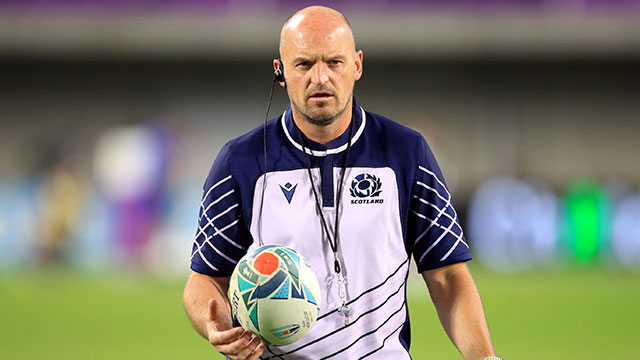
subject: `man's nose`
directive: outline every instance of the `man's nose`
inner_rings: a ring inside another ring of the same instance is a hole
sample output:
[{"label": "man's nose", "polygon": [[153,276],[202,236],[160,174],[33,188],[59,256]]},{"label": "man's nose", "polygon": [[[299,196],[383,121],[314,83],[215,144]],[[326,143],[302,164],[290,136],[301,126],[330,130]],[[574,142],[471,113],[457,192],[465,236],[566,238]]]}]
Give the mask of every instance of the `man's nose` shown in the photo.
[{"label": "man's nose", "polygon": [[328,73],[328,69],[329,70],[323,62],[317,62],[312,70],[312,77],[311,79],[312,83],[320,85],[322,85],[329,81]]}]

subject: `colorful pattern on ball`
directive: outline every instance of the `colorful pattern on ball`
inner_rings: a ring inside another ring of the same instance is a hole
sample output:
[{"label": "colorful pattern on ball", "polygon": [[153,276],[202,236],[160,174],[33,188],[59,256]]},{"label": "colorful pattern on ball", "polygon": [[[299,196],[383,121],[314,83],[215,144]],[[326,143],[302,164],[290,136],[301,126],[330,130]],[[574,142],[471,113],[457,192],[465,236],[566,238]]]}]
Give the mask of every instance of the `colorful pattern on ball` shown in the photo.
[{"label": "colorful pattern on ball", "polygon": [[261,274],[266,275],[270,275],[277,269],[279,265],[279,261],[277,257],[271,253],[265,252],[259,255],[254,261],[254,268]]},{"label": "colorful pattern on ball", "polygon": [[319,301],[319,286],[314,273],[305,260],[294,250],[284,246],[266,245],[253,250],[239,261],[231,277],[229,295],[234,314],[242,326],[256,332],[266,344],[281,345],[292,343],[306,334],[315,323],[320,306]]}]

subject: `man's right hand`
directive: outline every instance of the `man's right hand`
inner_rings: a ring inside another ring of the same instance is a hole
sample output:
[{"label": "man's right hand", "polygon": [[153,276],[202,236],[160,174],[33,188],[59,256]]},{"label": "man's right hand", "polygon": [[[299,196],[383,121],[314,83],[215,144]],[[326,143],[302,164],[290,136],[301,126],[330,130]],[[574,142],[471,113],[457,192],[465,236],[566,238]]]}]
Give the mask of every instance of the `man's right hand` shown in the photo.
[{"label": "man's right hand", "polygon": [[265,344],[249,330],[245,330],[240,327],[233,328],[231,320],[226,313],[219,311],[219,305],[214,298],[209,300],[208,307],[209,312],[207,324],[208,341],[215,347],[218,352],[232,360],[257,360],[263,352],[265,348]]}]

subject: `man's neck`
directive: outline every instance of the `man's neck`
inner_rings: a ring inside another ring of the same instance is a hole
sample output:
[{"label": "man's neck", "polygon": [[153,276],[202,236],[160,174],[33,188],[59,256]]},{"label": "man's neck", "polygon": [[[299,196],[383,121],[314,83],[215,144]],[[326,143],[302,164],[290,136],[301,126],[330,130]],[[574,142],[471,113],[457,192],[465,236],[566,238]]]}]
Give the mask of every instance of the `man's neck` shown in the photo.
[{"label": "man's neck", "polygon": [[292,113],[293,119],[295,123],[305,136],[310,139],[327,147],[329,142],[333,141],[345,132],[348,128],[352,118],[352,102],[350,102],[345,111],[332,123],[325,126],[315,125],[306,120],[302,119],[302,115],[298,114],[294,110]]}]

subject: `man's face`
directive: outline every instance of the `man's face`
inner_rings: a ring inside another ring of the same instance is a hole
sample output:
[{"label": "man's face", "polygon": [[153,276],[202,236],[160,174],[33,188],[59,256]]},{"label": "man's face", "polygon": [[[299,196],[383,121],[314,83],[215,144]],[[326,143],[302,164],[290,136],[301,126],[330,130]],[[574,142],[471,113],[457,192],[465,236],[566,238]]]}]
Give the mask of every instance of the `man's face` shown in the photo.
[{"label": "man's face", "polygon": [[334,122],[350,106],[355,81],[361,77],[362,71],[362,51],[355,52],[352,35],[347,27],[319,21],[301,25],[297,31],[291,31],[284,37],[282,47],[282,60],[284,64],[287,90],[295,112],[314,125],[326,126]]}]

